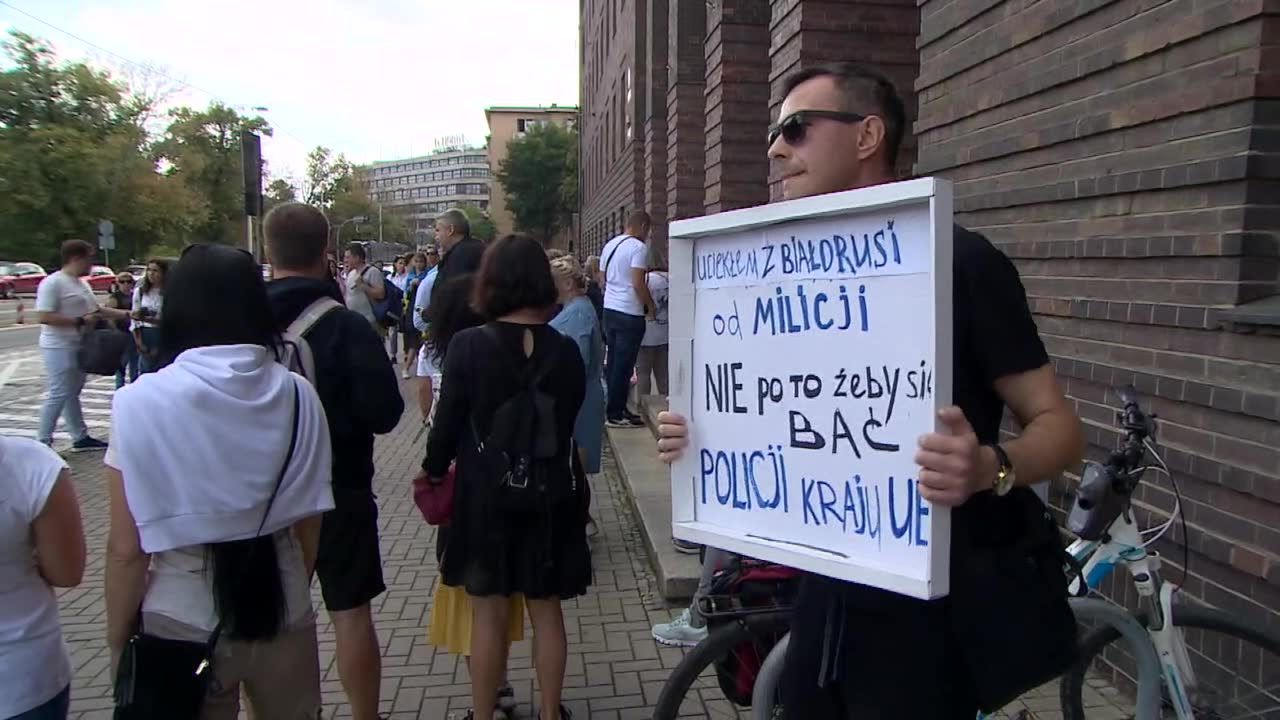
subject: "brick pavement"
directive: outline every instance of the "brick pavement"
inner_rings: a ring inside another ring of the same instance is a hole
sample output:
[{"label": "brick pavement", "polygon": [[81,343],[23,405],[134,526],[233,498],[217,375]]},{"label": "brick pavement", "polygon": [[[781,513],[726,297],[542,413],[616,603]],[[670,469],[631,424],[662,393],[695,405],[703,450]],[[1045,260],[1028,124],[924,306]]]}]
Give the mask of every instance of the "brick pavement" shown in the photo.
[{"label": "brick pavement", "polygon": [[[669,619],[672,611],[660,598],[612,458],[606,455],[606,471],[594,480],[594,511],[601,533],[594,543],[595,583],[587,595],[564,605],[570,646],[564,699],[577,718],[596,720],[646,720],[664,680],[683,655],[681,650],[658,647],[649,636],[651,623]],[[410,498],[409,479],[420,460],[425,437],[420,437],[416,410],[408,410],[399,428],[377,442],[375,489],[379,497],[384,565],[388,591],[374,602],[383,654],[382,710],[394,720],[442,720],[470,706],[470,690],[465,664],[426,643],[425,620],[437,576],[434,552],[435,531],[422,520]],[[89,554],[85,580],[79,587],[59,593],[63,628],[74,666],[72,720],[104,720],[110,717],[111,692],[106,645],[102,574],[107,526],[106,494],[101,477],[101,455],[71,455],[84,521]],[[350,717],[334,663],[334,634],[322,609],[318,620],[325,719]],[[517,717],[536,718],[530,643],[528,639],[512,647],[510,677],[521,705]],[[698,687],[699,698],[686,704],[691,717],[718,718],[747,717],[728,708],[710,680]],[[1055,686],[1030,694],[1022,703],[1037,718],[1059,718]],[[1100,708],[1096,718],[1124,717]]]}]

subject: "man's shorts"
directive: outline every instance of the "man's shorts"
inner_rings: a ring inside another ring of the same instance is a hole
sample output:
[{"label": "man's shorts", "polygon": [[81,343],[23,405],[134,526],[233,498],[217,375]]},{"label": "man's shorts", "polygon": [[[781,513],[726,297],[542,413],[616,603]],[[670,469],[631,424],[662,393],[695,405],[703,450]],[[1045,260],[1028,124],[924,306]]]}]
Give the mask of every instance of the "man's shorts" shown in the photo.
[{"label": "man's shorts", "polygon": [[378,533],[376,500],[371,492],[352,491],[334,488],[335,509],[323,515],[316,567],[326,608],[330,611],[352,610],[367,604],[386,590],[382,570]]}]

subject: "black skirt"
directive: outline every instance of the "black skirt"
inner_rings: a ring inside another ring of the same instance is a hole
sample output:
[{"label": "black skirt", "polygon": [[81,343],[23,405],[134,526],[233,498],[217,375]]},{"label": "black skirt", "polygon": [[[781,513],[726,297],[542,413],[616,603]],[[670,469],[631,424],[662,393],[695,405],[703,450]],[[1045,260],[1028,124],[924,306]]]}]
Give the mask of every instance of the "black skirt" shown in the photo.
[{"label": "black skirt", "polygon": [[439,553],[444,584],[464,588],[469,595],[480,597],[520,593],[531,599],[572,598],[584,594],[592,581],[591,557],[586,537],[585,483],[578,483],[579,491],[555,507],[520,515],[503,515],[493,507],[492,491],[484,489],[491,480],[476,475],[477,459],[473,453],[464,451],[459,460],[453,523],[438,536],[444,544]]}]

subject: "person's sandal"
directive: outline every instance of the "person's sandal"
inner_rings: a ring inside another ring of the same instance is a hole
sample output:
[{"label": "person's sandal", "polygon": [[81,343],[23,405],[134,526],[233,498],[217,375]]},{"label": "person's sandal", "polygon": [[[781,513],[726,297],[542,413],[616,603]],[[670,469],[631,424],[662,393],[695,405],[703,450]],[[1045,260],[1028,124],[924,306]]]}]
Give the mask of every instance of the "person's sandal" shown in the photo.
[{"label": "person's sandal", "polygon": [[505,683],[498,691],[497,700],[497,708],[502,711],[509,714],[515,709],[518,703],[515,697],[514,689],[509,683]]}]

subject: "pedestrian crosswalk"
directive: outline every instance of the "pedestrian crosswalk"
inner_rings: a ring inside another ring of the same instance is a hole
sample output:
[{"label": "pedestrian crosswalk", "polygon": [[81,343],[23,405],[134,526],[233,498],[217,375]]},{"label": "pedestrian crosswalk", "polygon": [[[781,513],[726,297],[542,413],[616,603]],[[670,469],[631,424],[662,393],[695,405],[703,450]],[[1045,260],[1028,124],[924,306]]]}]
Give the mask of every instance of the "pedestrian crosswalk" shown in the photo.
[{"label": "pedestrian crosswalk", "polygon": [[[43,365],[38,348],[28,348],[20,350],[0,351],[0,434],[32,438],[37,436],[41,409],[47,394],[47,385]],[[115,377],[89,376],[81,394],[81,406],[86,424],[93,436],[106,441],[110,424],[111,402],[115,386]],[[61,449],[70,445],[71,439],[65,430],[63,421],[59,418],[54,436],[55,448]]]}]

